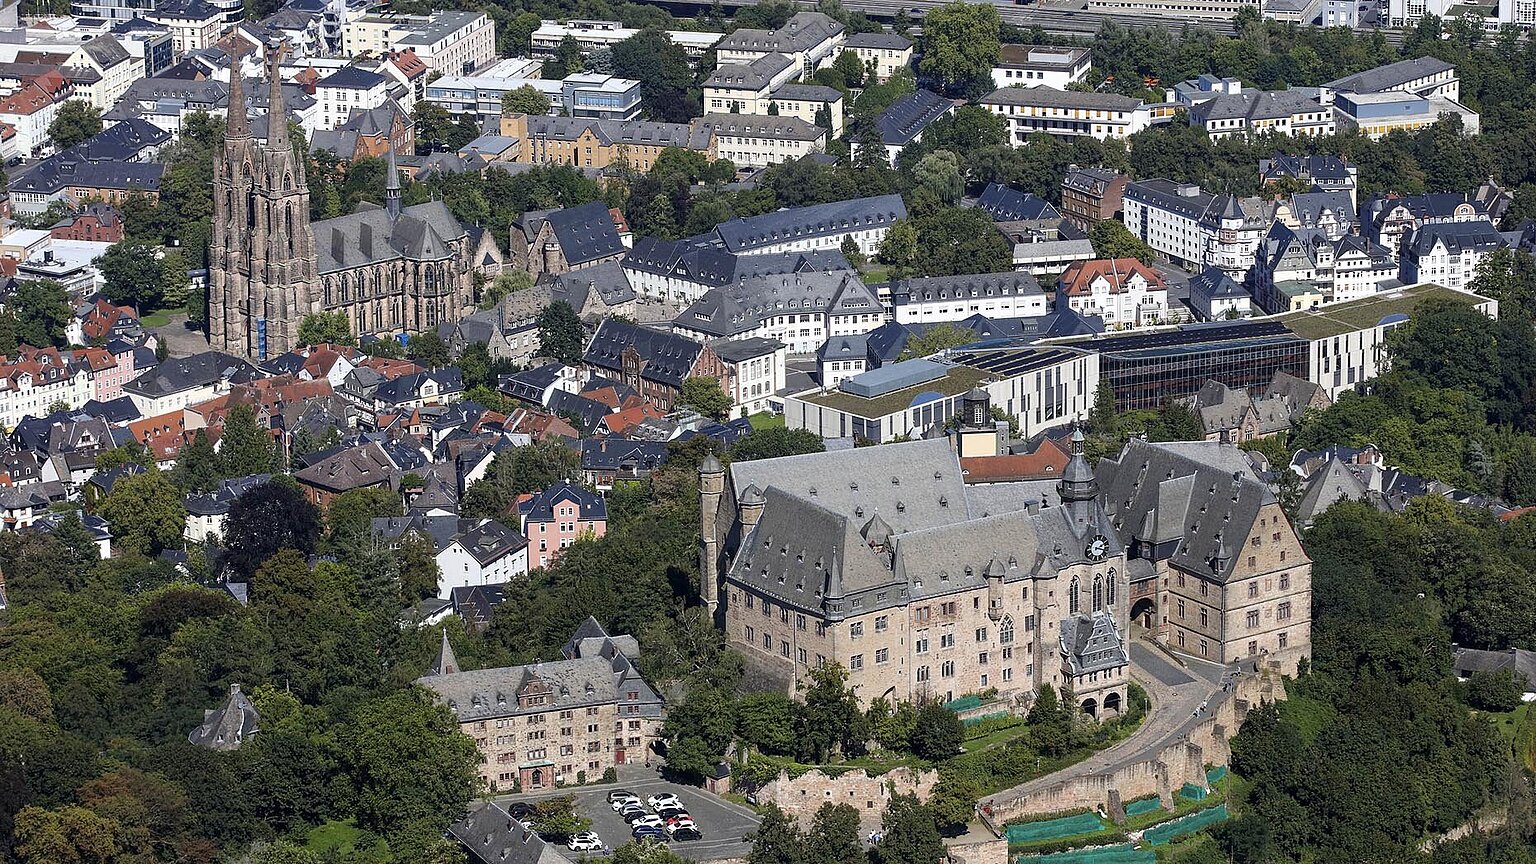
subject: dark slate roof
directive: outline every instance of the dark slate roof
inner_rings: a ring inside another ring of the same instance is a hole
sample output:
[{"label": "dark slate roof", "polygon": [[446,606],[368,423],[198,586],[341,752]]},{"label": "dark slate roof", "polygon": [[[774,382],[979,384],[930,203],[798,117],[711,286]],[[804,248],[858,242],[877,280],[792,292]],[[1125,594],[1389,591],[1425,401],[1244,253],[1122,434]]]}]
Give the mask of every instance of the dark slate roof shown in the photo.
[{"label": "dark slate roof", "polygon": [[366,90],[371,89],[385,82],[385,78],[379,74],[354,66],[345,66],[330,75],[317,81],[315,87],[320,88],[338,88]]},{"label": "dark slate roof", "polygon": [[235,501],[250,490],[271,480],[271,474],[257,474],[236,478],[223,480],[212,493],[187,495],[184,503],[187,511],[190,515],[209,516],[227,514]]},{"label": "dark slate roof", "polygon": [[188,740],[193,745],[221,751],[231,751],[239,748],[244,742],[245,738],[258,732],[260,727],[260,717],[253,703],[241,692],[239,684],[233,684],[228,697],[220,708],[205,711],[204,723],[189,733]]},{"label": "dark slate roof", "polygon": [[207,351],[189,357],[170,359],[123,386],[125,391],[150,398],[162,397],[184,390],[225,380],[235,383],[241,383],[261,377],[259,370],[244,359],[218,351]]},{"label": "dark slate roof", "polygon": [[696,437],[706,437],[726,447],[732,446],[738,441],[751,435],[754,431],[749,418],[737,418],[723,423],[713,423],[694,429],[685,431],[678,436],[678,440],[684,442]]},{"label": "dark slate roof", "polygon": [[141,414],[130,398],[126,396],[121,396],[114,399],[106,401],[91,400],[81,407],[82,412],[114,424],[124,424],[140,418]]},{"label": "dark slate roof", "polygon": [[544,391],[557,381],[565,366],[559,362],[552,362],[503,377],[498,385],[501,392],[529,403],[543,406]]},{"label": "dark slate roof", "polygon": [[556,390],[551,395],[547,408],[558,415],[575,418],[578,426],[583,433],[589,433],[596,428],[603,418],[613,412],[608,405],[564,390]]},{"label": "dark slate roof", "polygon": [[1190,278],[1189,285],[1192,299],[1202,298],[1206,300],[1242,297],[1248,296],[1247,290],[1233,280],[1230,275],[1216,267],[1208,267],[1200,273]]},{"label": "dark slate roof", "polygon": [[778,276],[764,276],[745,279],[709,290],[674,319],[674,325],[705,333],[712,337],[730,337],[756,330],[764,319],[784,314],[785,310],[815,310],[817,314],[848,312],[880,312],[881,305],[877,295],[852,272],[807,271]]},{"label": "dark slate roof", "polygon": [[669,455],[666,442],[643,441],[624,438],[600,438],[581,440],[581,452],[580,465],[583,470],[596,471],[615,471],[628,466],[643,470],[651,470],[663,464]]},{"label": "dark slate roof", "polygon": [[109,69],[119,63],[130,60],[130,54],[117,39],[108,37],[93,39],[82,46],[82,50],[98,65],[105,69]]},{"label": "dark slate roof", "polygon": [[911,142],[930,124],[954,110],[954,102],[930,91],[919,89],[892,102],[876,121],[884,145],[903,146]]},{"label": "dark slate roof", "polygon": [[1340,157],[1326,154],[1294,156],[1277,152],[1271,159],[1260,160],[1260,177],[1267,180],[1284,176],[1315,181],[1342,182],[1347,181],[1350,177],[1347,164]]},{"label": "dark slate roof", "polygon": [[56,194],[67,187],[73,186],[128,191],[157,192],[166,172],[166,165],[158,163],[107,161],[91,161],[66,153],[43,160],[22,176],[13,180],[10,186],[11,191],[48,195]]},{"label": "dark slate roof", "polygon": [[519,504],[519,511],[524,520],[542,523],[558,521],[553,508],[562,502],[571,502],[579,508],[579,520],[584,521],[607,520],[606,502],[601,495],[567,482],[562,482],[551,486]]},{"label": "dark slate roof", "polygon": [[603,320],[583,356],[584,363],[614,372],[622,372],[622,355],[625,349],[632,346],[645,363],[640,377],[674,387],[681,387],[683,379],[688,375],[704,348],[702,344],[680,336],[613,319]]},{"label": "dark slate roof", "polygon": [[1531,692],[1536,689],[1536,653],[1519,648],[1497,651],[1457,648],[1453,655],[1453,667],[1458,677],[1468,677],[1475,672],[1490,672],[1507,670],[1513,673],[1522,691]]},{"label": "dark slate roof", "polygon": [[1113,523],[1124,535],[1153,543],[1182,539],[1170,559],[1180,570],[1222,582],[1231,575],[1243,542],[1251,534],[1261,506],[1275,502],[1273,491],[1254,474],[1251,463],[1236,446],[1211,442],[1154,443],[1133,439],[1115,458],[1101,458],[1095,470]]},{"label": "dark slate roof", "polygon": [[1454,65],[1438,58],[1426,56],[1392,63],[1328,82],[1324,87],[1337,92],[1376,93],[1400,87],[1411,81],[1449,70],[1454,70]]},{"label": "dark slate roof", "polygon": [[450,595],[453,611],[463,619],[468,626],[483,626],[489,623],[495,608],[506,599],[506,587],[503,583],[452,588]]},{"label": "dark slate roof", "polygon": [[560,244],[562,253],[570,267],[622,254],[626,251],[608,208],[603,201],[593,201],[573,208],[528,214],[524,217],[526,223],[529,217],[539,217],[548,222]]},{"label": "dark slate roof", "polygon": [[892,195],[855,199],[783,210],[748,218],[738,218],[716,226],[715,234],[729,251],[738,253],[762,247],[810,237],[841,236],[852,231],[890,225],[908,215],[901,195]]},{"label": "dark slate roof", "polygon": [[717,356],[725,363],[737,363],[743,360],[765,356],[774,353],[785,345],[780,340],[761,337],[752,337],[747,339],[729,340],[718,340],[709,344]]},{"label": "dark slate roof", "polygon": [[446,396],[463,392],[464,388],[461,370],[455,367],[446,368],[406,374],[380,384],[374,393],[374,399],[383,403],[387,406],[399,404],[419,398],[422,387],[429,382],[435,382],[438,386],[440,395]]},{"label": "dark slate roof", "polygon": [[1083,614],[1067,617],[1061,621],[1059,635],[1061,650],[1071,674],[1077,676],[1122,668],[1129,664],[1128,651],[1111,615],[1099,610],[1091,615]]},{"label": "dark slate roof", "polygon": [[81,158],[89,160],[108,160],[125,161],[135,158],[147,148],[161,146],[171,142],[172,136],[168,132],[141,118],[129,118],[113,124],[102,132],[72,149]]},{"label": "dark slate roof", "polygon": [[741,278],[764,275],[774,275],[812,270],[831,271],[850,271],[854,269],[839,250],[736,255],[712,244],[694,239],[672,241],[646,236],[637,239],[633,248],[621,263],[624,269],[661,275],[710,287],[720,287]]},{"label": "dark slate roof", "polygon": [[523,535],[494,519],[485,519],[474,527],[459,534],[454,540],[483,567],[510,555],[514,554],[528,546],[528,541]]},{"label": "dark slate roof", "polygon": [[848,36],[844,43],[846,48],[855,48],[905,50],[913,46],[913,42],[898,34],[882,32],[878,33],[859,33]]},{"label": "dark slate roof", "polygon": [[318,272],[323,275],[371,263],[402,259],[426,261],[445,260],[452,257],[451,243],[466,236],[466,231],[442,201],[430,201],[403,208],[398,220],[391,220],[388,210],[381,208],[369,208],[331,219],[313,223]]},{"label": "dark slate roof", "polygon": [[1050,220],[1062,218],[1056,208],[1044,199],[1027,192],[1023,192],[993,182],[988,184],[975,206],[985,212],[996,222]]},{"label": "dark slate roof", "polygon": [[447,830],[470,854],[478,864],[566,864],[567,860],[525,825],[512,817],[493,801],[473,805],[469,812],[449,825]]},{"label": "dark slate roof", "polygon": [[1508,244],[1501,233],[1488,221],[1471,221],[1427,224],[1413,231],[1404,240],[1404,249],[1407,254],[1417,256],[1429,253],[1437,242],[1443,243],[1449,252],[1456,253],[1469,251],[1484,252],[1503,247]]}]

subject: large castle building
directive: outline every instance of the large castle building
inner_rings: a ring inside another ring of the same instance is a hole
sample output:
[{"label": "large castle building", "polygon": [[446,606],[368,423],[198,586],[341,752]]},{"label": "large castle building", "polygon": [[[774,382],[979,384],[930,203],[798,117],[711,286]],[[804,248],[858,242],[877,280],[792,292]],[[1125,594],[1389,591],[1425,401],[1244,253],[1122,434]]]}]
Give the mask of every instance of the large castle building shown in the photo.
[{"label": "large castle building", "polygon": [[[726,470],[712,457],[701,466],[701,578],[706,601],[759,684],[792,693],[814,665],[840,663],[862,702],[946,700],[990,690],[1028,700],[1045,684],[1071,692],[1079,708],[1096,717],[1114,716],[1126,707],[1133,620],[1179,652],[1220,664],[1251,660],[1292,673],[1310,649],[1310,563],[1274,496],[1235,447],[1218,443],[1160,444],[1132,441],[1118,457],[1090,466],[1077,433],[1071,458],[1058,481],[967,485],[951,443],[933,440],[738,463]],[[963,427],[987,428],[991,412],[984,392],[974,391],[965,398]]]},{"label": "large castle building", "polygon": [[486,232],[470,233],[439,200],[403,208],[393,148],[388,153],[386,201],[337,218],[311,223],[304,162],[293,153],[278,72],[283,46],[268,45],[265,60],[269,91],[265,139],[252,137],[240,75],[232,76],[224,152],[215,164],[213,231],[210,243],[209,334],[213,349],[264,359],[298,348],[297,331],[304,316],[322,311],[344,313],[356,335],[389,335],[433,329],[440,321],[456,321],[474,306],[472,276],[476,261],[486,260]]}]

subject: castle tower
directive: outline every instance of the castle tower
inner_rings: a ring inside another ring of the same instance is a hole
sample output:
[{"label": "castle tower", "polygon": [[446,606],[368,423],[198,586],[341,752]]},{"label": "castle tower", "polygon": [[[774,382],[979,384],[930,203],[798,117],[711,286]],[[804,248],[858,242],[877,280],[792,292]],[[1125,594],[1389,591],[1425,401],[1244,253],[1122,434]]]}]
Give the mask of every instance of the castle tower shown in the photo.
[{"label": "castle tower", "polygon": [[720,533],[717,529],[719,503],[724,492],[725,471],[717,457],[712,453],[707,455],[700,465],[698,478],[699,482],[701,514],[700,585],[701,594],[713,619],[718,616],[719,604],[718,596],[720,551],[719,546]]},{"label": "castle tower", "polygon": [[298,346],[297,331],[303,317],[319,310],[315,289],[317,281],[313,234],[309,222],[309,199],[303,160],[294,153],[289,137],[279,69],[285,45],[269,42],[264,59],[269,92],[266,143],[258,146],[251,140],[237,62],[232,72],[225,149],[221,163],[215,166],[213,236],[210,246],[210,342],[215,349],[262,359],[283,354]]}]

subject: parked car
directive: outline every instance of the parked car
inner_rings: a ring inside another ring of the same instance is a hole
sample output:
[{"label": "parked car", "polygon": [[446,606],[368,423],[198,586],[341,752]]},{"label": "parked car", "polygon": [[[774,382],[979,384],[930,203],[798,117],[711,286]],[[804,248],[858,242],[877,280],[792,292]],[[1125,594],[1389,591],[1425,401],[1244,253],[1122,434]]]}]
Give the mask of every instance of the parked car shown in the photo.
[{"label": "parked car", "polygon": [[688,826],[674,828],[670,833],[670,840],[680,842],[701,840],[703,835],[696,827]]},{"label": "parked car", "polygon": [[689,815],[686,810],[679,807],[664,807],[656,809],[656,815],[660,816],[663,820],[671,820],[680,817],[686,817]]},{"label": "parked car", "polygon": [[616,799],[610,799],[610,803],[611,809],[615,812],[621,812],[628,806],[632,805],[637,807],[642,806],[642,800],[637,796],[631,795],[627,797]]},{"label": "parked car", "polygon": [[569,850],[578,852],[591,851],[600,851],[603,847],[599,836],[593,831],[577,833],[571,837],[567,845]]},{"label": "parked car", "polygon": [[650,838],[664,841],[668,839],[667,833],[663,828],[647,825],[641,825],[632,829],[632,835],[636,840],[640,840]]},{"label": "parked car", "polygon": [[514,802],[508,809],[509,815],[521,820],[533,813],[533,808],[530,804],[523,802]]},{"label": "parked car", "polygon": [[631,823],[633,827],[649,827],[664,828],[666,824],[660,817],[653,815],[645,815],[635,820]]},{"label": "parked car", "polygon": [[610,791],[607,795],[607,801],[611,804],[620,800],[625,799],[632,798],[638,801],[639,796],[628,790],[621,789]]},{"label": "parked car", "polygon": [[626,809],[619,814],[627,823],[632,825],[640,819],[652,815],[642,808],[636,807]]},{"label": "parked car", "polygon": [[664,806],[681,806],[681,803],[675,794],[671,793],[659,793],[648,798],[646,804],[654,810]]},{"label": "parked car", "polygon": [[672,827],[694,827],[695,824],[690,815],[683,814],[669,818],[664,820],[666,825]]}]

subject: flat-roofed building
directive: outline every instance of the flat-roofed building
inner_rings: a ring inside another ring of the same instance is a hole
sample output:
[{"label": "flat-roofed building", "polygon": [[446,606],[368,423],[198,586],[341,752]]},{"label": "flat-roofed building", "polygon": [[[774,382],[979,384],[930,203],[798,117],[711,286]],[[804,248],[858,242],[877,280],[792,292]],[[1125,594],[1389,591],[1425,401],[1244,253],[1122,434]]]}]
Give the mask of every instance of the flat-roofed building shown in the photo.
[{"label": "flat-roofed building", "polygon": [[1025,144],[1030,134],[1041,133],[1069,137],[1093,137],[1101,140],[1128,137],[1147,128],[1151,121],[1150,111],[1142,100],[1111,93],[1085,93],[1040,86],[1028,87],[1008,87],[997,90],[980,100],[977,104],[1004,119],[1009,129],[1009,142],[1016,147]]},{"label": "flat-roofed building", "polygon": [[[603,48],[609,48],[638,34],[641,30],[622,26],[618,21],[584,19],[575,19],[565,22],[543,20],[531,36],[532,54],[537,57],[552,57],[566,37],[574,39],[585,54]],[[699,58],[723,38],[723,34],[704,31],[672,31],[665,32],[673,43],[683,48],[690,58]]]},{"label": "flat-roofed building", "polygon": [[1018,85],[1029,87],[1042,85],[1062,90],[1085,77],[1091,67],[1091,50],[1087,48],[1008,44],[1001,47],[998,59],[990,72],[995,87],[1002,88]]}]

